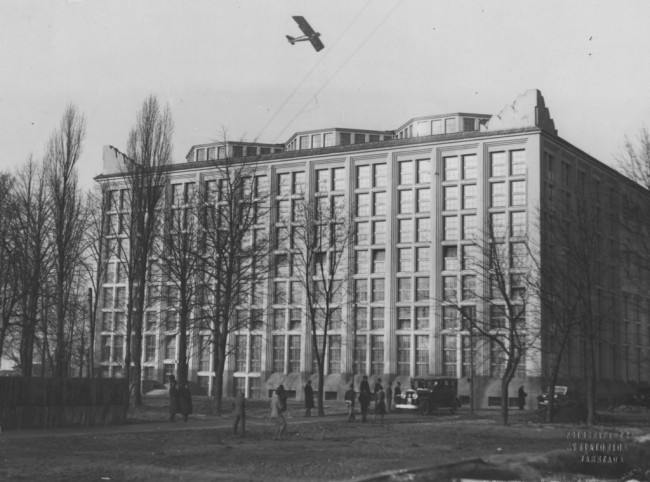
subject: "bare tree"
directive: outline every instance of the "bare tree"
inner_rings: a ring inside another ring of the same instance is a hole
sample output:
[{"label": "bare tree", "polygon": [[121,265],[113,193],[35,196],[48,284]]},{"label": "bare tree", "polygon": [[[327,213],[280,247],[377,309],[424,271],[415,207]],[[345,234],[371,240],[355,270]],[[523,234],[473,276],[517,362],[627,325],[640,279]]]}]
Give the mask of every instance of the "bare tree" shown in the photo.
[{"label": "bare tree", "polygon": [[126,376],[133,390],[135,406],[142,405],[141,379],[142,363],[143,323],[147,274],[153,252],[153,246],[160,224],[160,211],[163,207],[164,188],[167,177],[167,167],[172,161],[172,143],[173,123],[170,108],[162,109],[154,96],[149,96],[144,102],[128,138],[126,166],[123,176],[125,185],[123,206],[120,206],[120,217],[117,229],[127,241],[118,245],[118,255],[124,262],[127,283],[126,310],[126,337],[125,364]]},{"label": "bare tree", "polygon": [[207,181],[202,194],[202,211],[200,217],[202,229],[201,249],[202,257],[202,304],[201,325],[210,329],[212,341],[213,368],[215,375],[213,387],[217,413],[222,413],[223,379],[227,356],[234,350],[233,333],[244,328],[261,328],[263,312],[263,282],[266,278],[268,270],[269,244],[267,219],[269,195],[266,174],[260,172],[254,163],[242,163],[228,158],[215,166],[215,178]]},{"label": "bare tree", "polygon": [[47,194],[45,181],[40,168],[31,158],[26,165],[16,176],[16,229],[12,231],[12,243],[15,248],[14,256],[19,260],[20,266],[18,282],[23,292],[18,308],[18,325],[17,335],[20,345],[18,362],[23,376],[28,377],[32,375],[34,360],[34,352],[39,322],[43,319],[41,309],[43,290],[51,264],[50,213],[50,203]]},{"label": "bare tree", "polygon": [[88,365],[88,373],[90,377],[95,377],[95,347],[96,325],[99,314],[100,289],[108,267],[108,262],[111,254],[105,241],[107,235],[111,234],[111,228],[106,219],[110,206],[111,195],[108,184],[100,184],[87,194],[87,204],[88,222],[85,237],[84,254],[82,261],[86,271],[86,276],[91,286],[88,296],[89,340],[86,358]]},{"label": "bare tree", "polygon": [[172,183],[169,202],[165,209],[159,242],[155,243],[156,248],[155,252],[163,284],[161,298],[166,307],[163,312],[164,328],[169,331],[178,331],[178,359],[177,376],[181,385],[188,380],[188,348],[190,331],[193,327],[193,315],[195,308],[200,305],[201,275],[203,264],[199,251],[201,234],[199,220],[203,207],[198,196],[195,183]]},{"label": "bare tree", "polygon": [[44,160],[45,173],[51,208],[54,264],[53,262],[55,323],[55,348],[54,375],[63,379],[68,375],[71,353],[69,345],[70,340],[66,334],[66,324],[71,301],[73,285],[79,272],[86,221],[85,207],[82,194],[79,188],[76,167],[82,152],[82,145],[85,135],[85,118],[72,103],[67,108],[62,118],[60,125],[52,134],[47,145]]},{"label": "bare tree", "polygon": [[[443,296],[441,301],[443,313],[443,329],[466,331],[472,340],[469,350],[473,353],[476,342],[489,345],[491,375],[501,379],[501,411],[503,424],[508,424],[509,406],[509,385],[537,345],[539,337],[539,311],[532,287],[536,285],[534,266],[532,260],[535,253],[525,237],[512,238],[505,236],[504,228],[499,225],[490,224],[490,231],[476,238],[473,245],[464,246],[463,261],[464,274],[460,277],[460,288],[456,276],[443,277]],[[457,250],[452,246],[452,251],[442,253],[446,263],[457,262]]]},{"label": "bare tree", "polygon": [[15,180],[13,175],[8,173],[0,173],[0,357],[2,356],[5,345],[5,341],[12,321],[16,314],[16,309],[23,293],[20,283],[20,268],[19,259],[16,255],[15,237],[13,232],[16,228],[16,217]]},{"label": "bare tree", "polygon": [[[324,415],[323,403],[324,395],[325,363],[329,345],[329,334],[331,329],[340,329],[342,324],[342,311],[347,295],[348,272],[347,267],[348,252],[353,233],[347,207],[344,204],[342,196],[324,196],[318,197],[303,198],[294,204],[294,211],[291,217],[283,219],[279,213],[279,221],[285,223],[287,234],[290,238],[290,255],[291,277],[301,286],[304,293],[312,354],[318,369],[318,414]],[[284,261],[285,255],[279,254],[274,259],[276,270]]]}]

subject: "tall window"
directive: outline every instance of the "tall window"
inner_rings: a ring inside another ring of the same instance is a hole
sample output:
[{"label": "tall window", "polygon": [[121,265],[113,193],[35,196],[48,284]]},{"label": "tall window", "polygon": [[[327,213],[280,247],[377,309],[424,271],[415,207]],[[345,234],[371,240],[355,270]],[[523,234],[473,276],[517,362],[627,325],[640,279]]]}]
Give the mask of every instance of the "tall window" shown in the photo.
[{"label": "tall window", "polygon": [[426,301],[430,299],[429,278],[427,277],[416,277],[416,292],[415,301]]},{"label": "tall window", "polygon": [[372,273],[384,273],[385,267],[385,249],[376,249],[372,251],[372,258],[373,266]]},{"label": "tall window", "polygon": [[412,161],[403,161],[399,163],[399,185],[408,185],[413,184],[413,165]]},{"label": "tall window", "polygon": [[397,307],[398,317],[398,321],[397,330],[409,330],[411,327],[411,307]]},{"label": "tall window", "polygon": [[506,156],[505,152],[496,152],[490,154],[490,177],[501,177],[506,176]]},{"label": "tall window", "polygon": [[417,160],[417,183],[427,183],[431,182],[431,161],[428,159]]},{"label": "tall window", "polygon": [[371,176],[370,175],[370,166],[357,166],[357,188],[362,189],[366,189],[370,187]]},{"label": "tall window", "polygon": [[331,335],[329,341],[328,374],[334,374],[341,373],[341,335]]},{"label": "tall window", "polygon": [[262,335],[252,335],[251,338],[251,357],[250,372],[261,372],[262,345]]},{"label": "tall window", "polygon": [[288,369],[289,373],[300,373],[300,335],[289,335],[289,362]]},{"label": "tall window", "polygon": [[236,335],[235,340],[235,371],[240,372],[247,372],[247,344],[246,335]]},{"label": "tall window", "polygon": [[430,218],[419,218],[415,221],[417,221],[417,242],[430,242]]},{"label": "tall window", "polygon": [[443,371],[445,376],[453,377],[457,377],[457,339],[456,335],[447,335],[443,337]]},{"label": "tall window", "polygon": [[211,367],[211,360],[210,339],[210,335],[204,335],[200,337],[199,365],[199,371],[210,371]]},{"label": "tall window", "polygon": [[371,329],[375,330],[379,330],[384,328],[384,307],[373,307],[371,310]]},{"label": "tall window", "polygon": [[373,375],[383,375],[384,361],[384,339],[383,335],[371,335],[371,371]]},{"label": "tall window", "polygon": [[402,214],[413,213],[413,190],[400,190],[399,193],[399,213]]},{"label": "tall window", "polygon": [[374,164],[373,167],[373,187],[377,188],[378,187],[386,187],[386,164]]},{"label": "tall window", "polygon": [[425,375],[429,373],[429,335],[418,335],[415,337],[416,347],[416,376]]},{"label": "tall window", "polygon": [[411,278],[398,278],[398,302],[406,302],[411,301]]},{"label": "tall window", "polygon": [[429,307],[422,307],[420,306],[415,308],[416,322],[416,330],[424,330],[429,329]]},{"label": "tall window", "polygon": [[368,354],[367,339],[366,335],[356,335],[355,340],[354,360],[355,364],[355,372],[358,374],[367,374],[367,356]]},{"label": "tall window", "polygon": [[397,335],[397,375],[410,375],[410,343],[411,339],[409,335]]},{"label": "tall window", "polygon": [[443,159],[444,165],[444,181],[450,181],[459,179],[459,172],[458,157],[448,157]]},{"label": "tall window", "polygon": [[458,216],[443,216],[444,236],[444,240],[456,240],[459,238],[458,221]]},{"label": "tall window", "polygon": [[398,248],[398,271],[403,272],[408,272],[412,271],[413,267],[412,260],[412,248]]},{"label": "tall window", "polygon": [[156,354],[156,335],[145,335],[145,359],[147,362],[155,360]]},{"label": "tall window", "polygon": [[467,155],[463,157],[463,179],[467,180],[471,180],[476,179],[477,173],[477,166],[476,159],[477,159],[476,155]]},{"label": "tall window", "polygon": [[375,278],[371,280],[372,286],[372,302],[380,302],[385,300],[385,280],[382,278]]}]

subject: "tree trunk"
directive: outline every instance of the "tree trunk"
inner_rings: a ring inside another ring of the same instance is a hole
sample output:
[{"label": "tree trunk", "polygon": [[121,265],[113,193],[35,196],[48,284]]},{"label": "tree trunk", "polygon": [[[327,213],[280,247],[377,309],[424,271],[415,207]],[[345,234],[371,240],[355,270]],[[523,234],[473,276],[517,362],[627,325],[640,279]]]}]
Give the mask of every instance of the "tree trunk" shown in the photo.
[{"label": "tree trunk", "polygon": [[215,340],[213,355],[214,371],[215,374],[213,387],[213,391],[215,402],[215,407],[216,415],[220,416],[222,414],[223,402],[223,382],[226,358],[225,353],[225,343],[218,342]]},{"label": "tree trunk", "polygon": [[509,394],[508,392],[510,380],[505,377],[501,379],[501,390],[502,396],[501,405],[502,425],[508,425],[509,419],[508,421],[509,413]]}]

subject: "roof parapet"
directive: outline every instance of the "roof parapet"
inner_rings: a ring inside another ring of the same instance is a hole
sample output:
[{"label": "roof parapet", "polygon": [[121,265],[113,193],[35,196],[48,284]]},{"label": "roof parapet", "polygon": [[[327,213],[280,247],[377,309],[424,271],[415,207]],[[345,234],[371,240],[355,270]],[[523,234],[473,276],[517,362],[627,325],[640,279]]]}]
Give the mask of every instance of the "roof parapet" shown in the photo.
[{"label": "roof parapet", "polygon": [[512,104],[507,105],[497,114],[492,116],[486,125],[480,130],[487,130],[492,131],[514,129],[524,127],[537,127],[545,131],[554,135],[558,134],[548,108],[545,105],[544,99],[539,89],[530,89],[521,94]]}]

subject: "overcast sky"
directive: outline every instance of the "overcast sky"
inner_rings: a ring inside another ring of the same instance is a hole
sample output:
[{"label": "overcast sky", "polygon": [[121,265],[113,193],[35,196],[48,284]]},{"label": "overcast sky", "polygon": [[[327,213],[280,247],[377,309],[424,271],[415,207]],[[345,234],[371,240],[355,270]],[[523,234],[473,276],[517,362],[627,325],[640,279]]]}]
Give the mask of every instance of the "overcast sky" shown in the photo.
[{"label": "overcast sky", "polygon": [[[414,116],[460,111],[493,115],[527,89],[540,88],[561,137],[610,165],[628,133],[633,136],[650,118],[650,34],[647,29],[650,1],[498,1],[366,0],[289,1],[277,0],[185,1],[161,0],[61,1],[1,0],[0,7],[0,169],[15,169],[32,154],[38,158],[68,103],[74,102],[87,119],[87,136],[79,171],[85,186],[101,171],[102,146],[108,144],[125,151],[127,134],[145,97],[151,93],[170,106],[175,120],[174,159],[181,163],[191,145],[221,139],[225,129],[228,138],[283,143],[295,131],[328,127],[393,129]],[[291,15],[303,15],[320,34],[326,49],[317,54],[307,42],[291,46],[284,36],[301,34]]]}]

